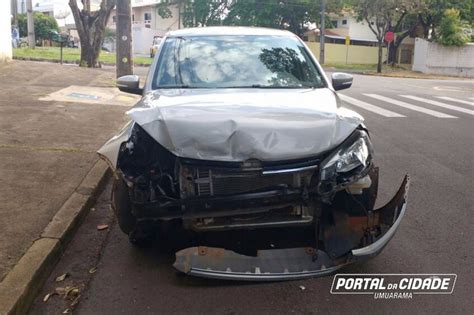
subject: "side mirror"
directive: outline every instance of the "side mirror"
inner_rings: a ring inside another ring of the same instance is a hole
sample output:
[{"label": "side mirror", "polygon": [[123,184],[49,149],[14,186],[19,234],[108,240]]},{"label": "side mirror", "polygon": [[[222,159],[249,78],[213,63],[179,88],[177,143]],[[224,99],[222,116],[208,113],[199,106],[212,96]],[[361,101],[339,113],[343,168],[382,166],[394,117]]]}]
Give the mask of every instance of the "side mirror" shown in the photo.
[{"label": "side mirror", "polygon": [[139,88],[139,84],[140,82],[139,76],[135,75],[124,75],[126,76],[122,76],[117,79],[116,84],[120,91],[133,94],[142,95],[143,91],[143,89]]},{"label": "side mirror", "polygon": [[338,72],[334,73],[333,73],[331,77],[334,90],[340,90],[349,88],[352,84],[353,80],[353,76],[349,74],[345,73]]}]

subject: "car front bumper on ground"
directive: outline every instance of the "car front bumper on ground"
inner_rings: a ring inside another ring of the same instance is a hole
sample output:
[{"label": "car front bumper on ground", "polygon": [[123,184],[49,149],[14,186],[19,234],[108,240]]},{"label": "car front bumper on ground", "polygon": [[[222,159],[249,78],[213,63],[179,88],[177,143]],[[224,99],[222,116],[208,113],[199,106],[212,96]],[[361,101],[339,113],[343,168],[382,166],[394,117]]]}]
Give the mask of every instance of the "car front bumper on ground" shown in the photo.
[{"label": "car front bumper on ground", "polygon": [[177,252],[174,267],[180,271],[190,275],[212,278],[233,280],[264,281],[293,280],[328,275],[347,264],[368,259],[378,255],[394,235],[398,228],[405,213],[407,204],[407,197],[409,186],[409,178],[407,174],[404,179],[397,193],[388,204],[381,208],[373,211],[371,220],[377,220],[373,227],[383,231],[370,243],[358,248],[354,248],[343,255],[335,258],[321,249],[307,248],[267,249],[258,251],[256,256],[249,256],[237,253],[223,248],[205,247],[190,247]]}]

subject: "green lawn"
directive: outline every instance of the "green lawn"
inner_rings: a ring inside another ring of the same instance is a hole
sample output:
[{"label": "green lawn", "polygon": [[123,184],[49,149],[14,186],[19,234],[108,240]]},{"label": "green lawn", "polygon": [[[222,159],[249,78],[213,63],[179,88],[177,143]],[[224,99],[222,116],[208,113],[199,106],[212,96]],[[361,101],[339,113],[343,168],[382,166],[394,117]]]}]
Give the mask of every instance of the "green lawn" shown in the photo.
[{"label": "green lawn", "polygon": [[[60,60],[60,47],[36,47],[35,49],[23,48],[13,48],[13,56],[23,58],[30,58],[52,60]],[[80,49],[76,48],[63,48],[63,60],[68,61],[79,62],[80,58]],[[102,62],[110,64],[115,64],[116,60],[116,56],[115,53],[110,53],[102,50],[99,60]],[[137,64],[150,65],[153,59],[147,57],[134,57],[134,63]]]}]

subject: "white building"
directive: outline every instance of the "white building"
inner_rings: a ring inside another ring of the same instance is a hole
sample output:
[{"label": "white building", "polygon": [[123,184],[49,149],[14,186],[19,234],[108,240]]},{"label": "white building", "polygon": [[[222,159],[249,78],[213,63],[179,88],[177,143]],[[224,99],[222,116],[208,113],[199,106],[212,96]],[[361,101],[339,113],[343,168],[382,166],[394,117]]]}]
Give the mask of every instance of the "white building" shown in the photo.
[{"label": "white building", "polygon": [[[178,6],[170,6],[169,8],[173,17],[164,19],[158,14],[157,7],[161,0],[132,0],[132,38],[133,52],[140,54],[149,54],[153,39],[154,36],[162,36],[170,30],[178,29],[183,27],[180,17],[180,13],[181,11]],[[107,27],[113,29],[116,27],[116,14],[114,9],[108,22]]]},{"label": "white building", "polygon": [[[344,11],[342,15],[331,15],[331,19],[332,25],[331,32],[337,34],[342,37],[348,36],[352,39],[359,40],[372,41],[376,41],[377,39],[375,35],[371,30],[369,26],[366,21],[357,21],[356,17],[352,13]],[[371,22],[372,24],[375,22]]]}]

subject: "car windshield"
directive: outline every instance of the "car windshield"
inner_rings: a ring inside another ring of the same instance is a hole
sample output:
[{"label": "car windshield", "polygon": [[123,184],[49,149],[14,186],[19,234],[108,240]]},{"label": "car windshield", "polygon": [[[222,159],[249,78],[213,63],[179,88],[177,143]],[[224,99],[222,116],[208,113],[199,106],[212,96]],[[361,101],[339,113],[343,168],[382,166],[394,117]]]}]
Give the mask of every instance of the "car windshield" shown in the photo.
[{"label": "car windshield", "polygon": [[235,36],[206,36],[172,37],[166,39],[157,66],[152,83],[153,89],[168,88],[316,88],[325,87],[325,82],[305,47],[297,38],[289,36]]}]

